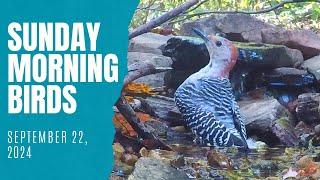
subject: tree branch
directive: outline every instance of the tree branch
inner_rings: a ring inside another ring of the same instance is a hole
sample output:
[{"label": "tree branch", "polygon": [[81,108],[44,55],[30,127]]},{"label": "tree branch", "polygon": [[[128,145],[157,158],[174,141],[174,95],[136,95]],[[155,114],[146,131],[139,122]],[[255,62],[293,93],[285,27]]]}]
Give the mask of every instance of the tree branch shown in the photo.
[{"label": "tree branch", "polygon": [[145,33],[169,20],[174,17],[184,12],[190,8],[200,2],[198,1],[200,0],[190,0],[185,3],[177,7],[158,17],[145,24],[138,27],[132,31],[129,35],[129,39],[131,39],[137,36]]},{"label": "tree branch", "polygon": [[125,77],[123,87],[124,87],[129,83],[141,77],[153,74],[164,72],[172,69],[173,68],[157,67],[156,67],[152,64],[148,62],[145,62],[141,63],[138,62],[133,64],[128,67],[128,75]]},{"label": "tree branch", "polygon": [[199,2],[196,6],[192,8],[187,11],[186,11],[182,14],[186,14],[195,10],[201,6],[203,4],[209,1],[210,0],[204,0],[200,2]]}]

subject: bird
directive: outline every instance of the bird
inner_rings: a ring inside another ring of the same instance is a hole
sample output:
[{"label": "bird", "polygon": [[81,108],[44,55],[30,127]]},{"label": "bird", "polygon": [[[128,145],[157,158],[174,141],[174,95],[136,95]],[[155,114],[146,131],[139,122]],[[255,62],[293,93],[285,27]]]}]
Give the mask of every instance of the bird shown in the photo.
[{"label": "bird", "polygon": [[230,147],[232,146],[244,148],[248,148],[246,131],[244,121],[244,116],[240,114],[240,109],[235,99],[229,79],[229,73],[236,63],[238,55],[238,51],[235,45],[230,41],[222,37],[211,35],[207,35],[197,29],[193,28],[193,31],[204,40],[206,46],[209,53],[210,59],[208,64],[197,72],[189,76],[177,89],[174,95],[174,99],[177,106],[188,126],[196,136],[196,140],[205,146],[224,147]]}]

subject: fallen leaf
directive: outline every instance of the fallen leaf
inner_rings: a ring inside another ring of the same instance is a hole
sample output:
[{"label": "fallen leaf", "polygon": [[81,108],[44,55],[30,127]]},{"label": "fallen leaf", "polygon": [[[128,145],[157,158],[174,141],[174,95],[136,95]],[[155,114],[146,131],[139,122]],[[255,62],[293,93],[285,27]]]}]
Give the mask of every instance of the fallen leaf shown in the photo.
[{"label": "fallen leaf", "polygon": [[298,163],[296,163],[300,170],[298,171],[299,175],[305,177],[313,175],[315,172],[316,174],[317,169],[319,168],[317,164],[313,161],[313,159],[307,156],[304,156],[300,158],[297,162]]},{"label": "fallen leaf", "polygon": [[143,83],[129,83],[125,88],[124,86],[123,92],[128,93],[126,94],[141,95],[153,95],[154,93],[153,91],[152,93],[152,88],[149,86]]},{"label": "fallen leaf", "polygon": [[133,137],[137,137],[137,134],[132,127],[125,119],[120,113],[115,113],[114,118],[113,116],[113,121],[115,128],[120,129],[122,134],[128,136]]}]

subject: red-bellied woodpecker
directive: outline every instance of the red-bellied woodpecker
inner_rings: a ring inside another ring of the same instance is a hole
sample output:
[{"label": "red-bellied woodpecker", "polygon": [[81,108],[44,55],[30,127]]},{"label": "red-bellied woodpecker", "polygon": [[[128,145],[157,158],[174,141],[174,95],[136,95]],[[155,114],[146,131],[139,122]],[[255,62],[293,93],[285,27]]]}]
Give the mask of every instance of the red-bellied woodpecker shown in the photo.
[{"label": "red-bellied woodpecker", "polygon": [[247,148],[246,135],[245,127],[243,122],[244,118],[240,114],[240,110],[235,100],[228,77],[230,71],[236,63],[238,55],[237,48],[228,40],[221,37],[213,36],[207,36],[195,28],[194,31],[204,40],[210,55],[210,62],[203,68],[189,77],[180,85],[175,94],[175,101],[185,120],[198,139],[203,145],[212,146],[235,146]]}]

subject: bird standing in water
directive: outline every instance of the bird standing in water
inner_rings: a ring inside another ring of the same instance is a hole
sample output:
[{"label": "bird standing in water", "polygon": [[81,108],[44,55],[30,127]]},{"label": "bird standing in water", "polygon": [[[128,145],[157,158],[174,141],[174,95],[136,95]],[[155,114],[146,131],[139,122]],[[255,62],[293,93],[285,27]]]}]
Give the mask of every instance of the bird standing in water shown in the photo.
[{"label": "bird standing in water", "polygon": [[248,148],[246,140],[247,138],[243,115],[240,114],[240,109],[235,100],[229,80],[229,73],[237,61],[238,53],[237,49],[233,43],[226,39],[218,36],[206,35],[197,29],[193,29],[195,33],[201,37],[204,40],[210,56],[210,62],[203,68],[189,77],[180,85],[175,94],[175,101],[185,120],[201,144],[208,146],[223,147],[227,147],[234,146]]}]

